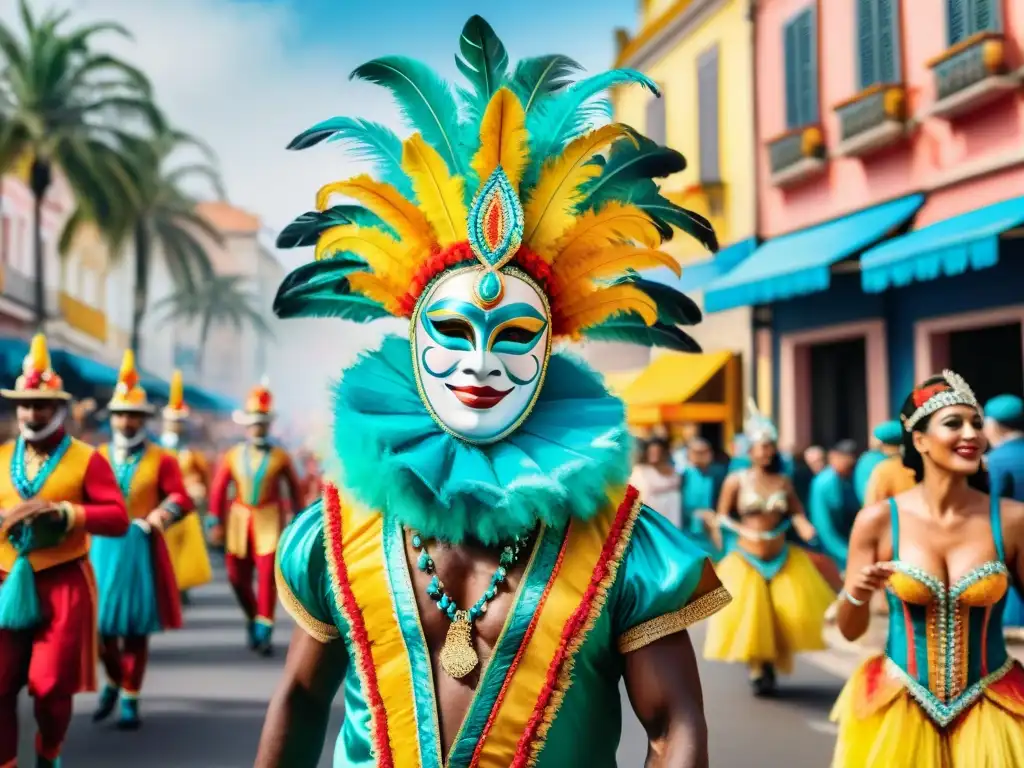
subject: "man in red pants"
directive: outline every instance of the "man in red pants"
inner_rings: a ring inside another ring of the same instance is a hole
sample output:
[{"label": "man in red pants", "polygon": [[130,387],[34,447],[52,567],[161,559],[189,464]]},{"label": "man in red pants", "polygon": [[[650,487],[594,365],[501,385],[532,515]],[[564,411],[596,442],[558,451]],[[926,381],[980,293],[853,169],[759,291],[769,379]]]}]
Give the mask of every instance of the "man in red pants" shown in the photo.
[{"label": "man in red pants", "polygon": [[[250,648],[265,656],[272,654],[272,631],[277,599],[275,577],[275,557],[280,534],[286,523],[286,502],[293,512],[302,506],[301,488],[290,457],[286,451],[269,440],[268,433],[273,417],[271,392],[265,382],[250,391],[244,411],[234,413],[235,422],[247,427],[247,440],[226,452],[215,473],[209,497],[209,512],[218,522],[210,532],[214,544],[224,542],[228,576],[240,604],[248,620],[248,640]],[[234,498],[229,504],[229,491],[234,488]],[[252,589],[254,570],[258,589]]]},{"label": "man in red pants", "polygon": [[37,768],[56,768],[72,712],[72,698],[75,693],[96,690],[95,665],[97,654],[97,601],[95,577],[89,561],[90,535],[122,536],[129,527],[125,506],[109,463],[92,447],[69,436],[63,428],[70,396],[51,367],[44,337],[36,336],[14,389],[0,392],[17,403],[18,438],[0,447],[0,768],[15,768],[17,756],[17,695],[27,685],[34,704],[38,732],[36,738]]},{"label": "man in red pants", "polygon": [[99,588],[99,632],[101,640],[101,657],[108,679],[93,717],[97,723],[109,717],[120,699],[119,730],[135,730],[140,728],[139,699],[148,659],[148,636],[181,627],[181,611],[178,587],[163,533],[192,510],[193,502],[186,491],[176,457],[146,439],[145,423],[156,411],[139,382],[132,351],[126,351],[124,357],[116,389],[107,409],[111,415],[112,442],[101,447],[100,452],[109,460],[126,503],[131,524],[129,535],[115,538],[95,537],[90,555]]}]

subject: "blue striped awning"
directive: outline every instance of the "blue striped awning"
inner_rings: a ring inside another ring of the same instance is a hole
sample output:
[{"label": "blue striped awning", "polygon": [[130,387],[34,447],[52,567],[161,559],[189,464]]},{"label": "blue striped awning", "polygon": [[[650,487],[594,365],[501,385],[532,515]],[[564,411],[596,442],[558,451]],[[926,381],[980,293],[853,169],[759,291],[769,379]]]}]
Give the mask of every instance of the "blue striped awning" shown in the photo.
[{"label": "blue striped awning", "polygon": [[861,278],[864,291],[874,293],[916,282],[926,282],[940,277],[961,274],[968,270],[978,270],[994,266],[998,263],[1000,236],[1007,231],[1024,226],[1024,197],[1016,197],[937,222],[875,247],[861,256]]},{"label": "blue striped awning", "polygon": [[663,284],[685,293],[689,293],[701,290],[737,266],[755,252],[757,245],[757,239],[752,237],[727,246],[710,258],[687,263],[682,266],[682,275],[678,278],[669,268],[660,268],[643,271],[643,277]]},{"label": "blue striped awning", "polygon": [[707,287],[704,298],[705,310],[715,312],[742,306],[762,304],[826,290],[829,286],[832,265],[876,243],[904,224],[914,215],[924,202],[923,194],[914,194],[860,211],[819,225],[775,238],[766,242],[733,270]]}]

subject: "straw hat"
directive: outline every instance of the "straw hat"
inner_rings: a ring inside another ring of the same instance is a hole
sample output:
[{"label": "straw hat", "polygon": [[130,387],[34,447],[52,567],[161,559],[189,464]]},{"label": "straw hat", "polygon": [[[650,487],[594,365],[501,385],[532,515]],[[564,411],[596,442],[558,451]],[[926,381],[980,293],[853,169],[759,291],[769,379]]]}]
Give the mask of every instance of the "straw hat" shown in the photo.
[{"label": "straw hat", "polygon": [[269,388],[269,381],[265,376],[260,384],[251,389],[247,397],[244,410],[234,412],[233,419],[236,423],[245,426],[268,423],[272,420],[274,415],[272,410],[273,396]]},{"label": "straw hat", "polygon": [[64,390],[62,380],[52,368],[46,340],[44,334],[36,334],[31,342],[29,351],[23,362],[23,373],[17,378],[14,389],[1,389],[0,394],[6,398],[16,400],[53,400],[68,401],[72,399],[72,395]]},{"label": "straw hat", "polygon": [[182,374],[180,370],[175,370],[171,378],[169,400],[167,405],[162,412],[163,418],[168,421],[183,421],[188,419],[190,415],[190,410],[184,399],[183,382]]},{"label": "straw hat", "polygon": [[139,385],[139,375],[136,368],[134,353],[130,350],[126,350],[123,357],[122,362],[113,396],[107,407],[109,413],[131,413],[151,415],[156,412],[155,406],[149,402],[145,390]]}]

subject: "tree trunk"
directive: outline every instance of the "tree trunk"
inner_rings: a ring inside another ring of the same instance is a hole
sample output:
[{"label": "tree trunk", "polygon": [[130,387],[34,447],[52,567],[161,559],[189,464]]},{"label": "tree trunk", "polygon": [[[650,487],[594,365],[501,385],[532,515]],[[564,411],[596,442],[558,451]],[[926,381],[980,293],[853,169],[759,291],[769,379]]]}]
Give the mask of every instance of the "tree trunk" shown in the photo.
[{"label": "tree trunk", "polygon": [[199,343],[197,353],[196,373],[200,374],[204,366],[205,356],[209,334],[212,326],[212,314],[208,311],[204,312],[200,328]]},{"label": "tree trunk", "polygon": [[36,330],[40,333],[44,332],[47,315],[46,298],[45,257],[42,234],[42,211],[45,195],[52,181],[52,170],[50,163],[37,157],[33,161],[30,174],[30,185],[34,200],[34,219],[33,228],[35,279],[35,293],[34,297]]},{"label": "tree trunk", "polygon": [[150,261],[150,237],[145,223],[140,221],[136,226],[134,234],[135,256],[135,271],[134,296],[130,345],[137,359],[140,360],[141,328],[145,313],[148,297],[148,269]]}]

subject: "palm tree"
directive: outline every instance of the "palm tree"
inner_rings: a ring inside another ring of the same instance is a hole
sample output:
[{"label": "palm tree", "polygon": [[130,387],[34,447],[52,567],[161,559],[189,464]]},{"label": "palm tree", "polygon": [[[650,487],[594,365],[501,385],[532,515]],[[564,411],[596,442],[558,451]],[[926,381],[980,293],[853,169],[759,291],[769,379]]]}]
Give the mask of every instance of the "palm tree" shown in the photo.
[{"label": "palm tree", "polygon": [[201,368],[205,355],[205,349],[212,327],[220,325],[231,325],[239,332],[246,326],[252,327],[258,335],[272,337],[272,332],[259,306],[259,297],[245,286],[245,281],[250,278],[240,275],[214,275],[198,283],[193,289],[181,289],[160,301],[154,308],[164,308],[166,320],[176,320],[199,321],[199,352],[197,370]]},{"label": "palm tree", "polygon": [[35,313],[37,325],[43,327],[46,317],[44,259],[41,222],[42,203],[57,170],[68,180],[78,206],[66,225],[60,244],[66,248],[78,226],[87,220],[95,223],[116,254],[131,231],[124,209],[137,199],[138,173],[126,151],[126,144],[138,139],[133,129],[148,130],[162,125],[162,118],[152,103],[150,82],[138,69],[111,55],[93,51],[89,44],[95,36],[107,32],[130,36],[120,24],[106,22],[66,29],[67,13],[48,12],[37,20],[24,0],[20,0],[21,38],[0,22],[0,175],[20,160],[30,158],[29,184],[34,198]]},{"label": "palm tree", "polygon": [[[194,180],[206,182],[221,199],[224,195],[214,153],[207,145],[195,137],[179,131],[164,129],[153,137],[130,142],[130,151],[139,173],[137,205],[130,210],[134,243],[135,272],[134,297],[130,345],[138,356],[140,352],[142,324],[148,304],[149,275],[154,245],[159,245],[177,291],[184,294],[193,294],[204,289],[215,276],[206,243],[210,241],[221,244],[223,234],[195,212],[196,199],[182,188]],[[190,148],[199,151],[201,160],[184,163],[175,162],[179,152]]]}]

